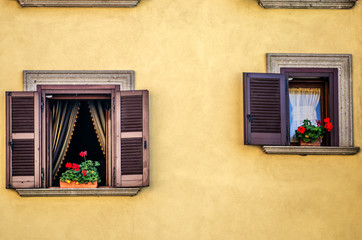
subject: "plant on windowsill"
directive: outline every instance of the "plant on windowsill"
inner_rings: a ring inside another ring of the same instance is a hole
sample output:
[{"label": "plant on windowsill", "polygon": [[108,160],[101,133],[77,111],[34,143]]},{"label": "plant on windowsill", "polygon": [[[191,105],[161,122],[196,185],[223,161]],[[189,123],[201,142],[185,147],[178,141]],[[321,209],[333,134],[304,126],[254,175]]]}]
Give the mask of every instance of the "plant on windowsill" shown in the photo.
[{"label": "plant on windowsill", "polygon": [[297,128],[296,132],[295,130],[296,136],[299,140],[300,144],[300,146],[320,146],[321,141],[320,141],[324,136],[327,130],[329,132],[332,130],[333,126],[331,122],[330,123],[330,118],[325,118],[323,124],[320,119],[317,122],[317,126],[311,124],[311,121],[307,119],[303,120],[303,124]]},{"label": "plant on windowsill", "polygon": [[65,166],[69,169],[67,170],[61,175],[60,180],[60,188],[97,188],[99,182],[101,182],[98,172],[96,167],[101,165],[98,161],[86,160],[87,151],[83,151],[78,154],[82,157],[84,157],[84,161],[80,164],[72,163],[68,162]]}]

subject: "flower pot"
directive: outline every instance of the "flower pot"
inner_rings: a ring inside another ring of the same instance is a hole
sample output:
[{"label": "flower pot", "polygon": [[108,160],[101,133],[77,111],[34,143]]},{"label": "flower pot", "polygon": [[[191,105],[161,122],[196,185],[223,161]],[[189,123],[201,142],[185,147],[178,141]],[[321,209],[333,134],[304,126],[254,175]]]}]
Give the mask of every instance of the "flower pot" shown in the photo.
[{"label": "flower pot", "polygon": [[90,182],[86,183],[77,183],[76,181],[72,181],[69,183],[60,181],[60,188],[97,188],[98,184],[98,182],[93,182],[95,183]]},{"label": "flower pot", "polygon": [[305,142],[301,139],[299,139],[299,142],[300,146],[319,146],[321,145],[320,138],[315,142]]}]

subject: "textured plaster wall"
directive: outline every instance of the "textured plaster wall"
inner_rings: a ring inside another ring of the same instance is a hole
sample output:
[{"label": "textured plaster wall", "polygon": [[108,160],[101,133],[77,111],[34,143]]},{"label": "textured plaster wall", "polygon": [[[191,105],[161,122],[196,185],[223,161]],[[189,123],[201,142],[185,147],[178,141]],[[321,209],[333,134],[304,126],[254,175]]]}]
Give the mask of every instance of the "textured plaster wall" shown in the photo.
[{"label": "textured plaster wall", "polygon": [[[0,239],[88,239],[171,240],[184,239],[306,240],[341,240],[362,239],[362,154],[351,156],[273,156],[264,154],[259,147],[243,145],[242,71],[266,72],[266,53],[340,53],[353,54],[354,131],[356,147],[362,145],[362,134],[359,127],[362,123],[362,70],[362,14],[360,2],[352,10],[266,10],[259,7],[256,0],[142,0],[138,7],[131,9],[120,9],[22,8],[13,0],[2,0],[0,6],[0,165]],[[150,93],[151,186],[142,190],[137,197],[22,198],[14,191],[5,189],[5,90],[22,90],[22,70],[136,70],[136,89],[148,89]]]}]

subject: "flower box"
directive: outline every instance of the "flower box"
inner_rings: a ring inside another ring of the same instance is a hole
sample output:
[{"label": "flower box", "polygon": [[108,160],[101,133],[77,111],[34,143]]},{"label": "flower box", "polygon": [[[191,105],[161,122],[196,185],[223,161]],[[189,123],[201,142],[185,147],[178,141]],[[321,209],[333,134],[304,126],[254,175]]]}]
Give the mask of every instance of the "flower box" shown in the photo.
[{"label": "flower box", "polygon": [[90,182],[86,183],[79,183],[75,181],[70,181],[70,183],[66,182],[64,182],[60,181],[60,188],[97,188],[98,186],[98,182],[93,182],[95,183]]},{"label": "flower box", "polygon": [[300,146],[320,146],[321,144],[320,139],[319,139],[315,142],[306,142],[301,139],[299,139],[299,142]]}]

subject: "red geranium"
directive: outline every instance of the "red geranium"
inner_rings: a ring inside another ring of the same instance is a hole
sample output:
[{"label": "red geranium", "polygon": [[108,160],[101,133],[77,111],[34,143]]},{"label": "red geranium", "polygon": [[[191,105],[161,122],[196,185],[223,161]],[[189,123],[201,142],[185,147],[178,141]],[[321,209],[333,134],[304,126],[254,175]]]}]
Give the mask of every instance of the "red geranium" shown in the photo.
[{"label": "red geranium", "polygon": [[85,177],[87,174],[87,170],[82,170],[82,173]]},{"label": "red geranium", "polygon": [[330,118],[328,117],[324,119],[325,124],[326,123],[330,123]]},{"label": "red geranium", "polygon": [[69,169],[72,168],[72,163],[68,163],[70,162],[66,163],[65,167]]},{"label": "red geranium", "polygon": [[87,151],[83,151],[78,154],[82,157],[87,156]]},{"label": "red geranium", "polygon": [[79,165],[75,163],[73,163],[72,168],[74,171],[79,171]]},{"label": "red geranium", "polygon": [[302,134],[304,134],[305,130],[305,128],[301,126],[297,128],[299,129],[298,130],[296,130]]},{"label": "red geranium", "polygon": [[327,122],[324,127],[328,130],[329,133],[333,128],[333,125],[329,122]]},{"label": "red geranium", "polygon": [[321,120],[317,120],[316,122],[318,127],[320,127],[322,124]]}]

